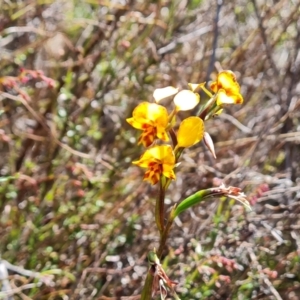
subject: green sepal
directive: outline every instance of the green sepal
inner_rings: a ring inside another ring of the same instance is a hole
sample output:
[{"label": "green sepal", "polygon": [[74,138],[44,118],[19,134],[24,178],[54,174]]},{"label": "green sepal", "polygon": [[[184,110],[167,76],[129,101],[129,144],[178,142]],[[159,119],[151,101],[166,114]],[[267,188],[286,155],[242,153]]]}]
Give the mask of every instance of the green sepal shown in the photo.
[{"label": "green sepal", "polygon": [[150,251],[148,254],[148,261],[150,265],[159,264],[160,262],[158,257],[157,256],[155,248],[154,251]]}]

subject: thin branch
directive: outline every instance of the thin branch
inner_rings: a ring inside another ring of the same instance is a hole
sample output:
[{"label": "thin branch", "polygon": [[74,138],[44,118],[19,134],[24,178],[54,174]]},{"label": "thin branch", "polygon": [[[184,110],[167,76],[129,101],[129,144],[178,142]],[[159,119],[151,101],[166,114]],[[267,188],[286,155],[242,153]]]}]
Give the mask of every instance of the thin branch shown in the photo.
[{"label": "thin branch", "polygon": [[[276,135],[274,134],[263,136],[264,139],[270,141],[276,141],[280,140],[282,142],[299,142],[300,140],[300,132],[291,132],[289,133],[280,134]],[[242,138],[238,139],[219,142],[215,143],[215,146],[218,147],[235,146],[239,146],[257,141],[259,137],[257,136],[252,136],[254,137]]]},{"label": "thin branch", "polygon": [[224,119],[230,122],[241,131],[244,133],[248,134],[252,132],[251,128],[249,128],[238,121],[237,119],[230,115],[225,113],[222,113],[219,117],[222,119]]},{"label": "thin branch", "polygon": [[167,45],[159,49],[158,49],[157,53],[160,55],[166,54],[166,53],[170,52],[175,49],[178,44],[180,44],[188,42],[193,39],[197,38],[211,31],[213,27],[214,26],[209,25],[196,30],[178,38],[174,40]]},{"label": "thin branch", "polygon": [[210,75],[212,72],[214,67],[216,52],[218,41],[219,34],[219,30],[218,26],[220,13],[223,3],[223,0],[217,0],[217,7],[216,14],[213,26],[214,31],[214,35],[212,48],[212,52],[208,68],[206,76],[206,82],[210,79]]},{"label": "thin branch", "polygon": [[278,71],[276,66],[273,60],[270,47],[268,43],[266,32],[266,31],[263,25],[263,21],[259,13],[258,8],[256,2],[256,0],[251,0],[252,3],[254,8],[257,19],[258,19],[259,27],[262,39],[265,46],[266,52],[267,57],[270,62],[271,65],[274,70],[278,75]]}]

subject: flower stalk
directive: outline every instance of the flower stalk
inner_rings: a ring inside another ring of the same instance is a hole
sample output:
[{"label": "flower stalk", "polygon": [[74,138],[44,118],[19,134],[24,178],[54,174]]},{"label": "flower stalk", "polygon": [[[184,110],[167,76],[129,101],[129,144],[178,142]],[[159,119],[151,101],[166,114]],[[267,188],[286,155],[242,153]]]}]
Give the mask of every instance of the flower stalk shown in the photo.
[{"label": "flower stalk", "polygon": [[162,235],[164,231],[164,205],[165,193],[164,184],[163,182],[167,180],[163,177],[161,177],[159,184],[159,191],[158,196],[156,201],[155,212],[155,216],[156,224],[161,236],[163,236]]}]

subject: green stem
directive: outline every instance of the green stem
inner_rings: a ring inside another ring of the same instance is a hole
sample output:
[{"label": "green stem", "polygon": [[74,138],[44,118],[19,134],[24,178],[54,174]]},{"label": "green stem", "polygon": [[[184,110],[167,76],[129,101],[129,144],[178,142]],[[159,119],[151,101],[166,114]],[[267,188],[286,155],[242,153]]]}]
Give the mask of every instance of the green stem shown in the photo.
[{"label": "green stem", "polygon": [[171,128],[170,127],[169,132],[172,142],[174,150],[177,144],[177,137],[175,132],[173,128]]},{"label": "green stem", "polygon": [[157,252],[157,255],[160,260],[162,255],[162,254],[165,247],[166,243],[171,227],[173,223],[173,218],[169,217],[169,219],[166,225],[165,229],[162,234],[161,236],[159,248]]},{"label": "green stem", "polygon": [[161,236],[164,230],[164,202],[165,194],[164,183],[166,180],[167,179],[162,176],[159,182],[159,193],[156,201],[155,212],[155,216],[156,224],[160,233]]},{"label": "green stem", "polygon": [[152,296],[152,290],[153,276],[149,271],[148,273],[145,282],[142,292],[141,296],[141,300],[151,300]]},{"label": "green stem", "polygon": [[[174,217],[174,209],[173,209],[169,217],[168,221],[164,230],[161,234],[159,249],[157,252],[157,256],[160,260],[165,247],[169,232],[173,223]],[[152,296],[152,286],[153,280],[154,278],[149,269],[141,295],[141,300],[151,300]]]}]

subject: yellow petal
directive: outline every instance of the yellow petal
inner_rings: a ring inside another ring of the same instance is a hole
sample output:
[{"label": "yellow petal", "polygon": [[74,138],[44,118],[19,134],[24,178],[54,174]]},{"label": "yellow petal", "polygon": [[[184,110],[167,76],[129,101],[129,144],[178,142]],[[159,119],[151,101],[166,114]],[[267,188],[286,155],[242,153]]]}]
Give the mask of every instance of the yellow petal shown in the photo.
[{"label": "yellow petal", "polygon": [[243,98],[241,94],[240,93],[236,93],[234,94],[228,94],[228,97],[229,95],[232,99],[233,97],[234,103],[235,104],[242,104],[243,102]]},{"label": "yellow petal", "polygon": [[169,145],[161,145],[150,148],[149,151],[148,149],[149,155],[151,155],[153,159],[161,161],[164,165],[164,163],[169,164],[175,164],[175,158],[172,147]]},{"label": "yellow petal", "polygon": [[200,95],[189,90],[181,90],[174,98],[174,102],[176,106],[177,110],[186,111],[192,109],[199,103],[200,99]]},{"label": "yellow petal", "polygon": [[173,86],[168,86],[168,87],[157,89],[154,91],[153,96],[155,100],[155,102],[159,102],[163,99],[168,98],[166,97],[172,96],[178,93],[178,88],[172,87]]},{"label": "yellow petal", "polygon": [[151,124],[156,121],[159,120],[160,125],[165,126],[167,126],[168,120],[168,114],[166,108],[160,105],[154,103],[142,102],[134,109],[133,113],[133,117],[135,121],[140,123]]},{"label": "yellow petal", "polygon": [[137,161],[133,161],[132,163],[144,168],[148,168],[149,164],[150,164],[154,162],[165,164],[163,163],[169,164],[174,166],[175,162],[175,156],[171,146],[169,145],[158,145],[146,150],[139,160]]},{"label": "yellow petal", "polygon": [[156,134],[158,138],[159,139],[163,141],[167,141],[165,142],[169,141],[169,137],[166,130],[165,131],[165,127],[159,126],[157,126],[157,132]]},{"label": "yellow petal", "polygon": [[143,123],[141,123],[134,118],[127,118],[126,121],[133,127],[137,129],[142,129],[143,125]]},{"label": "yellow petal", "polygon": [[182,121],[179,128],[177,136],[177,140],[178,144],[177,147],[189,147],[197,143],[203,138],[204,132],[204,124],[203,120],[198,117],[190,117]]},{"label": "yellow petal", "polygon": [[227,96],[226,92],[225,91],[221,89],[222,90],[219,90],[217,97],[217,105],[220,106],[223,104],[234,104],[234,100],[231,97]]},{"label": "yellow petal", "polygon": [[168,178],[171,179],[176,179],[176,176],[173,169],[174,169],[174,165],[168,165],[164,164],[163,167],[163,175]]},{"label": "yellow petal", "polygon": [[142,155],[139,160],[131,162],[134,164],[139,166],[143,168],[148,168],[149,164],[153,162],[153,157],[150,152],[149,154],[149,149],[145,151]]}]

